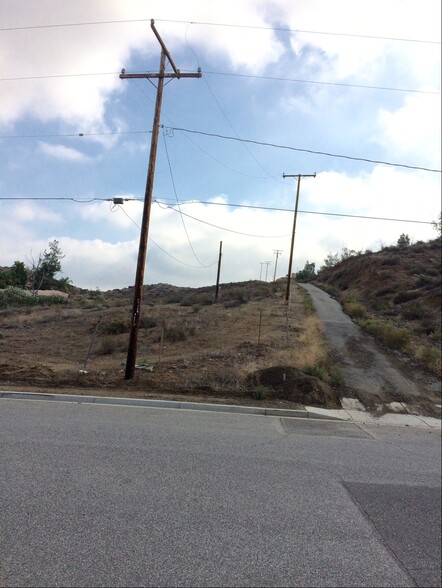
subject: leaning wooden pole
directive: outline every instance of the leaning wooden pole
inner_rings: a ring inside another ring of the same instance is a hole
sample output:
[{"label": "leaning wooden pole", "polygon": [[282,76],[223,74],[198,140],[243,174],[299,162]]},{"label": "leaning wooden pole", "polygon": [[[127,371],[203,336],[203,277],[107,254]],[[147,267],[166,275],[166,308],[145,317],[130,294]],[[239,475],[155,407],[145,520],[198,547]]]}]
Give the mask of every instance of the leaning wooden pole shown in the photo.
[{"label": "leaning wooden pole", "polygon": [[134,291],[129,342],[125,375],[125,379],[132,379],[134,374],[136,360],[138,333],[140,317],[143,285],[146,260],[153,189],[160,123],[160,119],[164,82],[164,77],[161,77],[165,70],[166,60],[166,54],[162,49],[161,56],[157,91],[150,152],[146,185],[138,255]]}]

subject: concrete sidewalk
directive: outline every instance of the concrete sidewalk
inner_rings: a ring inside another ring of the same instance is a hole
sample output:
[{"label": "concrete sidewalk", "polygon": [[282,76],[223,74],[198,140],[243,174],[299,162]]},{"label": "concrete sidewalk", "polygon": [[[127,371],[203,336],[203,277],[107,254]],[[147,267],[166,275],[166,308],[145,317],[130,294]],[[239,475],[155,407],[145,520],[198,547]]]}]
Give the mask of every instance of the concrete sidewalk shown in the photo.
[{"label": "concrete sidewalk", "polygon": [[89,396],[66,394],[34,393],[26,392],[0,391],[0,399],[54,401],[76,403],[142,407],[148,408],[194,410],[229,413],[298,418],[308,418],[382,425],[407,426],[428,429],[441,429],[441,419],[416,415],[392,413],[375,416],[364,410],[359,410],[354,407],[358,404],[350,401],[353,399],[343,399],[345,408],[333,410],[306,406],[297,410],[270,408],[262,407],[175,401],[167,400]]}]

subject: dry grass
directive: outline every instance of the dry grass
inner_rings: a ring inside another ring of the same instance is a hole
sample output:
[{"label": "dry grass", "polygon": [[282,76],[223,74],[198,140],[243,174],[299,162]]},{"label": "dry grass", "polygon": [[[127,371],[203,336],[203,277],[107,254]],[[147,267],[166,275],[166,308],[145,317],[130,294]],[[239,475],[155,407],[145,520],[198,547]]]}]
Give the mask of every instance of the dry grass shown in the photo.
[{"label": "dry grass", "polygon": [[[303,292],[294,286],[289,307],[283,301],[283,286],[267,284],[258,291],[247,284],[247,291],[243,293],[238,285],[232,285],[232,294],[224,286],[219,304],[201,304],[196,312],[193,306],[181,305],[182,296],[172,293],[178,301],[172,304],[166,299],[148,303],[143,306],[142,323],[147,326],[139,331],[137,363],[154,366],[154,372],[138,371],[133,381],[123,385],[145,390],[158,389],[189,391],[202,389],[216,393],[226,392],[239,394],[248,375],[261,368],[276,365],[286,365],[302,369],[306,366],[324,364],[327,356],[321,323],[311,311]],[[34,309],[28,314],[23,310],[0,313],[0,329],[8,328],[8,352],[4,355],[3,378],[10,381],[10,377],[31,382],[37,365],[49,383],[73,386],[79,384],[78,372],[82,367],[96,328],[99,324],[87,365],[89,375],[81,380],[81,385],[91,385],[98,380],[107,386],[121,387],[126,357],[128,333],[124,332],[131,313],[131,296],[101,296],[90,299],[85,306],[83,294],[62,308]],[[232,306],[223,302],[240,299],[248,301]],[[191,299],[207,299],[208,294],[204,292]]]}]

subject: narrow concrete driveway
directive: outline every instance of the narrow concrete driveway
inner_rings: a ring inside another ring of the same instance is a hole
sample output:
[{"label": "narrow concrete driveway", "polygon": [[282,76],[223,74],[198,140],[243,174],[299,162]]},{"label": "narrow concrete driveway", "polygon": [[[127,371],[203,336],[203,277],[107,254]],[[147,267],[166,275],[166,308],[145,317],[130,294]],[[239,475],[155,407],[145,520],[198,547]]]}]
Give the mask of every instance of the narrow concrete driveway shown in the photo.
[{"label": "narrow concrete driveway", "polygon": [[365,406],[372,407],[377,403],[384,404],[394,401],[405,402],[427,408],[431,403],[430,399],[435,399],[435,394],[422,380],[405,373],[403,368],[393,354],[388,354],[376,343],[374,339],[355,324],[351,320],[342,310],[339,303],[318,287],[308,284],[299,284],[310,294],[318,315],[325,327],[325,333],[335,361],[343,368],[345,377],[345,384],[351,392],[355,394]]}]

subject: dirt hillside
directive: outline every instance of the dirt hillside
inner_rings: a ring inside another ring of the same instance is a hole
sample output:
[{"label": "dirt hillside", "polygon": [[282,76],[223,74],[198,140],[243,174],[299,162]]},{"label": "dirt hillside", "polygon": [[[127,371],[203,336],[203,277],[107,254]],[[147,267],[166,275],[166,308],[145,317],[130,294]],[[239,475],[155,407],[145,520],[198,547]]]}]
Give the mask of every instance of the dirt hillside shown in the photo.
[{"label": "dirt hillside", "polygon": [[440,377],[441,371],[441,243],[438,239],[425,243],[419,243],[405,247],[387,247],[379,252],[352,256],[332,267],[321,271],[314,283],[325,290],[340,302],[349,316],[389,348],[408,357],[410,361]]}]

